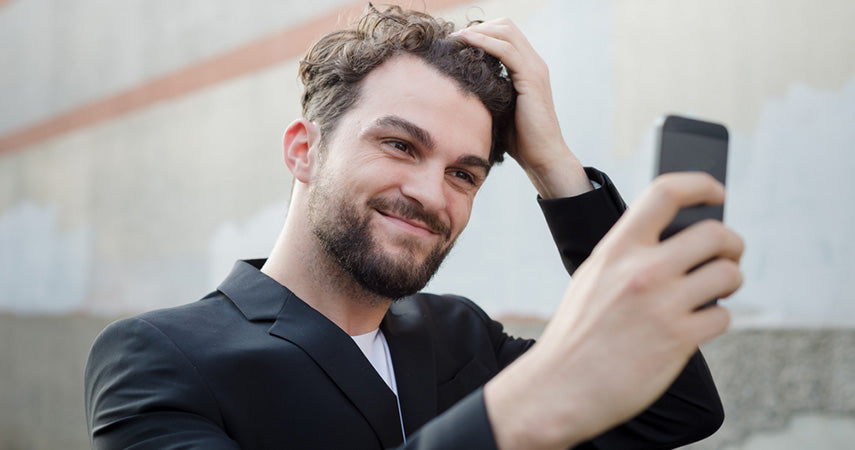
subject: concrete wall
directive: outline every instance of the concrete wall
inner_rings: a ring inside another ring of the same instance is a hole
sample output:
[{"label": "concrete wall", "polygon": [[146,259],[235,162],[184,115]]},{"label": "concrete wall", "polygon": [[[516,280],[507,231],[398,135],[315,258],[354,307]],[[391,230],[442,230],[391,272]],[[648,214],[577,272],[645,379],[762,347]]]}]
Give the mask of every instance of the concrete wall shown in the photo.
[{"label": "concrete wall", "polygon": [[[286,211],[290,177],[281,161],[280,134],[299,113],[296,61],[306,44],[362,6],[362,2],[339,0],[314,1],[205,2],[11,0],[0,3],[0,99],[0,390],[0,448],[86,448],[82,407],[82,366],[92,338],[112,318],[191,301],[213,289],[236,258],[267,255]],[[554,94],[565,137],[584,163],[606,170],[631,201],[652,176],[652,123],[662,113],[692,114],[729,124],[732,138],[726,219],[749,243],[744,260],[746,286],[728,302],[734,317],[734,331],[704,347],[726,403],[728,418],[722,431],[697,448],[803,448],[806,441],[819,448],[847,448],[855,428],[855,382],[851,378],[855,335],[855,241],[846,234],[855,228],[855,186],[848,177],[855,169],[855,62],[853,58],[855,3],[845,0],[760,0],[462,1],[426,1],[427,9],[457,20],[510,16],[521,26],[550,65]],[[470,225],[429,290],[469,295],[495,316],[504,317],[523,334],[536,336],[568,284],[533,200],[535,191],[511,160],[495,170],[479,195]]]},{"label": "concrete wall", "polygon": [[[851,374],[855,372],[855,334],[850,330],[777,329],[773,330],[736,329],[702,347],[725,405],[726,418],[722,429],[710,438],[689,447],[700,450],[725,449],[733,450],[802,449],[808,448],[848,450],[855,441],[855,387]],[[40,315],[27,317],[0,313],[0,353],[3,363],[0,368],[0,450],[45,449],[83,449],[88,447],[83,410],[82,371],[89,347],[95,336],[111,319],[106,317]],[[508,330],[516,335],[537,337],[544,323],[538,321],[509,320]]]}]

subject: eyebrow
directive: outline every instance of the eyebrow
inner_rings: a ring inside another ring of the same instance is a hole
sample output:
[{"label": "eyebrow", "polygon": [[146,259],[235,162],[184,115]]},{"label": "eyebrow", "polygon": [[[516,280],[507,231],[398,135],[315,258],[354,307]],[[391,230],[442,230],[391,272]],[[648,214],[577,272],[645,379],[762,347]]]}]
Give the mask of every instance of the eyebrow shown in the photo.
[{"label": "eyebrow", "polygon": [[428,131],[409,121],[398,116],[389,115],[378,119],[375,124],[380,127],[389,127],[401,129],[408,134],[421,145],[431,150],[435,148],[435,142]]},{"label": "eyebrow", "polygon": [[[376,126],[381,127],[388,127],[400,129],[409,135],[420,144],[428,149],[433,150],[436,145],[434,140],[428,131],[409,121],[398,116],[390,115],[377,119]],[[474,155],[465,155],[458,159],[457,163],[482,168],[485,172],[485,176],[489,173],[492,166],[488,160]]]},{"label": "eyebrow", "polygon": [[484,169],[484,176],[488,175],[492,167],[490,163],[486,160],[477,156],[471,155],[467,155],[459,158],[459,163],[470,166],[478,167]]}]

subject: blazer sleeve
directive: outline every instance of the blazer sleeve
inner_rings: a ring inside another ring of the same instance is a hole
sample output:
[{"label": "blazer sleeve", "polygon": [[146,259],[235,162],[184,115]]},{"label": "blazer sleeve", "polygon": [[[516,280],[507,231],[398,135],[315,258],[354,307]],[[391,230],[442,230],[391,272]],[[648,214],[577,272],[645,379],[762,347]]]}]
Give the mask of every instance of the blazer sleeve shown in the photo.
[{"label": "blazer sleeve", "polygon": [[117,449],[122,448],[145,449],[195,448],[204,449],[238,449],[237,445],[225,435],[219,416],[217,403],[193,365],[173,342],[150,323],[140,318],[123,319],[110,325],[95,340],[85,369],[84,386],[86,417],[93,449]]},{"label": "blazer sleeve", "polygon": [[[582,449],[595,448],[643,449],[670,448],[684,445],[704,438],[715,432],[723,423],[724,411],[710,372],[702,355],[699,350],[692,356],[684,369],[663,396],[637,417],[576,448]],[[585,168],[589,178],[599,184],[599,188],[576,197],[545,200],[538,200],[566,270],[572,275],[627,208],[613,183],[606,174],[592,168]]]},{"label": "blazer sleeve", "polygon": [[575,197],[552,199],[543,199],[538,196],[538,202],[559,252],[562,262],[571,276],[590,254],[595,246],[617,221],[625,210],[626,205],[609,177],[604,173],[592,168],[586,168],[586,174],[601,187]]},{"label": "blazer sleeve", "polygon": [[478,388],[451,408],[426,424],[415,433],[407,438],[407,443],[398,449],[417,450],[469,450],[473,449],[488,450],[493,450],[497,448],[487,414],[483,394],[483,388]]},{"label": "blazer sleeve", "polygon": [[636,417],[575,448],[578,449],[670,449],[690,444],[705,438],[714,433],[723,424],[724,414],[723,407],[706,363],[699,350],[690,359],[683,371],[663,395],[657,401]]}]

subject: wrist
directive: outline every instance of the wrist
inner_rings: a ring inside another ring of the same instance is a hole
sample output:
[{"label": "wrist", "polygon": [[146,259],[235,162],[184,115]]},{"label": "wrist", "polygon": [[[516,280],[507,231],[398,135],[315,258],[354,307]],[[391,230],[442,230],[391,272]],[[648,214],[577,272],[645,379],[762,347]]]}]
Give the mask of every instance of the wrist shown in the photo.
[{"label": "wrist", "polygon": [[508,449],[563,449],[574,446],[584,440],[584,436],[574,434],[576,421],[568,418],[573,416],[572,406],[559,401],[551,395],[548,388],[554,381],[539,378],[544,372],[530,369],[538,365],[532,360],[519,365],[528,355],[524,356],[500,373],[484,386],[484,399],[488,417],[494,436],[497,448],[501,450]]},{"label": "wrist", "polygon": [[569,149],[565,147],[563,151],[557,152],[555,157],[535,162],[518,161],[540,195],[543,199],[570,197],[579,195],[594,189],[582,165]]}]

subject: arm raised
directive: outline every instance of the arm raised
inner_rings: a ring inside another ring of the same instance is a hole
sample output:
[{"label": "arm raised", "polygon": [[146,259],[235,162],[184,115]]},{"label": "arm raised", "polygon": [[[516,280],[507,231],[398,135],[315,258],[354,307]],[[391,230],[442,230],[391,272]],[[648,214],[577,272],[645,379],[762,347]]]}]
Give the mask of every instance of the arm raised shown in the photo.
[{"label": "arm raised", "polygon": [[[716,222],[699,223],[660,243],[659,234],[682,206],[704,203],[722,203],[724,188],[707,174],[678,173],[659,177],[606,236],[576,273],[559,309],[536,345],[486,385],[484,393],[488,414],[500,448],[564,448],[587,440],[635,416],[660,397],[683,369],[699,344],[723,332],[729,323],[729,313],[721,306],[697,309],[711,298],[728,296],[741,285],[742,277],[738,265],[744,245],[735,233]],[[695,271],[689,270],[708,259],[713,260]]]},{"label": "arm raised", "polygon": [[523,34],[510,20],[504,18],[479,24],[460,30],[457,35],[471,45],[478,47],[498,58],[506,67],[518,94],[516,107],[514,148],[509,152],[525,171],[542,198],[568,197],[584,193],[592,188],[580,162],[571,151],[563,139],[555,111],[547,65],[537,53]]}]

